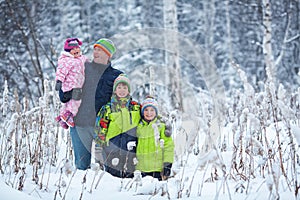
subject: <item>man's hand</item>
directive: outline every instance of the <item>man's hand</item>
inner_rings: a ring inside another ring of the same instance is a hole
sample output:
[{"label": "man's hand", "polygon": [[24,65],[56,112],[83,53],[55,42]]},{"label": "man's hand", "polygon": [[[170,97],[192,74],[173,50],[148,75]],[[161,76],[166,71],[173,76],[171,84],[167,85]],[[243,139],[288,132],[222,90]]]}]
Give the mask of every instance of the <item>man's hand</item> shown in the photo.
[{"label": "man's hand", "polygon": [[80,88],[73,88],[72,95],[72,99],[76,100],[80,100],[82,96],[82,89]]}]

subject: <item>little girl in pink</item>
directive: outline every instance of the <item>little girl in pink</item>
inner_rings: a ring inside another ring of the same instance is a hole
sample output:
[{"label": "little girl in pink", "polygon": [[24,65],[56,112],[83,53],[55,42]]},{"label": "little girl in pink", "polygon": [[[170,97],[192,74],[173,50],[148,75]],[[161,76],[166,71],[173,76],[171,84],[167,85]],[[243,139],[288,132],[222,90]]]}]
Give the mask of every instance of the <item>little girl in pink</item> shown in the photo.
[{"label": "little girl in pink", "polygon": [[[84,64],[87,59],[87,57],[81,54],[81,50],[80,47],[83,43],[77,38],[68,38],[65,42],[64,46],[64,50],[58,60],[58,65],[56,73],[56,83],[55,90],[61,90],[64,92],[66,92],[76,88],[77,89],[81,89],[83,85],[85,78],[85,68]],[[60,111],[60,115],[55,118],[56,121],[60,123],[63,128],[68,129],[69,126],[74,128],[74,122],[73,118],[76,116],[79,107],[81,103],[81,99],[74,99],[72,98],[69,102],[64,103]]]}]

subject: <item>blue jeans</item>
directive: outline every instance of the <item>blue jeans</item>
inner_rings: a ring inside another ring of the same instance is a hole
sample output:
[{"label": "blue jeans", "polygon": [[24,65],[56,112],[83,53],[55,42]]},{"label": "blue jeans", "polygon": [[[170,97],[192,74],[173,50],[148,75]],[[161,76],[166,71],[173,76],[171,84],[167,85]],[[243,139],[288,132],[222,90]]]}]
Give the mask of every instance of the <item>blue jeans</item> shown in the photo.
[{"label": "blue jeans", "polygon": [[70,127],[70,133],[75,159],[75,165],[77,169],[81,170],[85,170],[89,168],[90,167],[91,159],[91,152],[93,137],[94,132],[94,128],[92,127],[80,127],[76,126],[74,127]]}]

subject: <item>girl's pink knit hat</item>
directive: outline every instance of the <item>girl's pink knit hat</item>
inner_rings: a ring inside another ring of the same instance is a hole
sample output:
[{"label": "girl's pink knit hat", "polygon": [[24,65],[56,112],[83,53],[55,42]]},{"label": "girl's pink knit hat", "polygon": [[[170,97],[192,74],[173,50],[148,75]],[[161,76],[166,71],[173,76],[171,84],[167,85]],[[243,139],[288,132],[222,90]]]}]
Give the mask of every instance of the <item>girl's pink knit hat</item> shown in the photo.
[{"label": "girl's pink knit hat", "polygon": [[69,52],[74,48],[81,48],[79,47],[83,44],[82,43],[78,38],[70,38],[66,39],[64,46],[64,50],[68,52]]}]

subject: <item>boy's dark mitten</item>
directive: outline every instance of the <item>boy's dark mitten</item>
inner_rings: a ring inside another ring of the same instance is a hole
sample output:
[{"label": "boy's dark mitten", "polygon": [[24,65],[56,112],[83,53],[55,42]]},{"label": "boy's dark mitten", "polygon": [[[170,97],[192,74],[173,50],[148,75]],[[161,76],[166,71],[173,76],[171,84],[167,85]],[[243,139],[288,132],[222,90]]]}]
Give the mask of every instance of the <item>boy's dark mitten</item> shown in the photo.
[{"label": "boy's dark mitten", "polygon": [[164,163],[163,174],[163,175],[167,177],[170,176],[171,173],[172,163]]},{"label": "boy's dark mitten", "polygon": [[76,100],[80,100],[82,96],[82,89],[80,88],[73,88],[72,95],[72,99]]},{"label": "boy's dark mitten", "polygon": [[58,80],[57,79],[55,86],[55,90],[58,91],[62,88],[62,82]]}]

